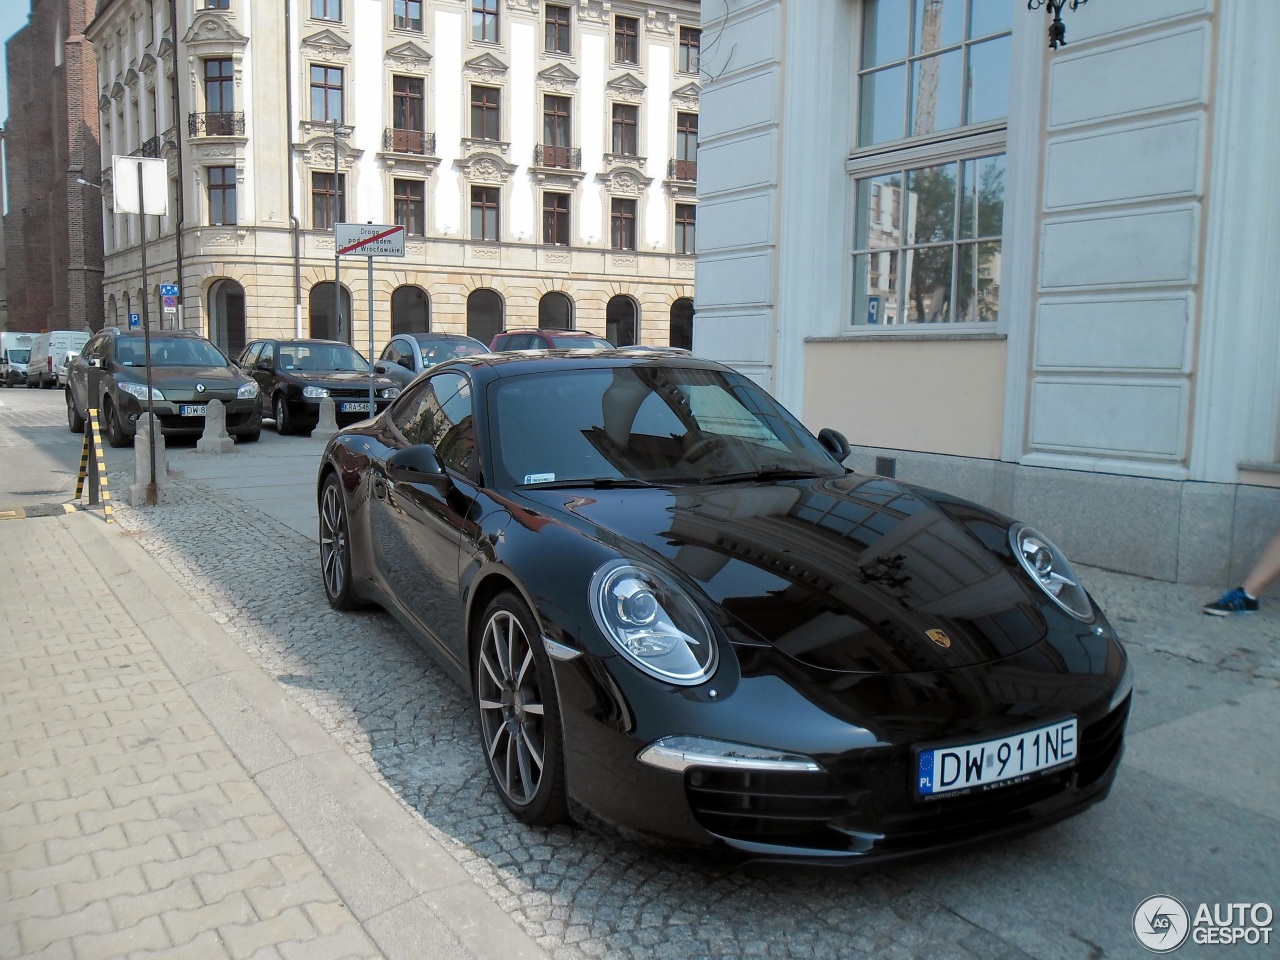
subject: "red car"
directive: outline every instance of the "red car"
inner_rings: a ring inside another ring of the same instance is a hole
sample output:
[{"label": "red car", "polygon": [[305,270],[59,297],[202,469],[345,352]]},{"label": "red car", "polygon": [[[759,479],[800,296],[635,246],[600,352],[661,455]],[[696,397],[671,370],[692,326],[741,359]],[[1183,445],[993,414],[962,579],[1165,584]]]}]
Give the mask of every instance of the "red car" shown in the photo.
[{"label": "red car", "polygon": [[612,349],[614,345],[605,339],[582,331],[534,329],[536,330],[508,330],[495,335],[489,346],[492,352],[504,351],[539,349]]}]

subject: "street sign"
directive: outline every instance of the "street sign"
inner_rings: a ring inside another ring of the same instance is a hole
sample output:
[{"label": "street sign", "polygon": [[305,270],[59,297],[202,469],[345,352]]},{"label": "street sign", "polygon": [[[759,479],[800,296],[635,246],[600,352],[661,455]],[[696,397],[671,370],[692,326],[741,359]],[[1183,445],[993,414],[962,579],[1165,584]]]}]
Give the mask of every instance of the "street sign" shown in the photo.
[{"label": "street sign", "polygon": [[177,309],[177,303],[178,297],[175,295],[166,295],[162,297],[163,308],[166,313],[174,313]]},{"label": "street sign", "polygon": [[141,316],[137,313],[130,313],[128,317],[128,324],[130,329],[139,328],[141,325]]},{"label": "street sign", "polygon": [[160,284],[160,292],[162,297],[172,297],[176,298],[179,294],[179,288],[177,284]]},{"label": "street sign", "polygon": [[870,296],[867,302],[868,311],[867,324],[875,324],[879,322],[881,299],[879,296]]},{"label": "street sign", "polygon": [[337,223],[335,233],[338,255],[370,257],[375,256],[390,256],[401,257],[405,256],[405,228],[401,225],[355,224]]}]

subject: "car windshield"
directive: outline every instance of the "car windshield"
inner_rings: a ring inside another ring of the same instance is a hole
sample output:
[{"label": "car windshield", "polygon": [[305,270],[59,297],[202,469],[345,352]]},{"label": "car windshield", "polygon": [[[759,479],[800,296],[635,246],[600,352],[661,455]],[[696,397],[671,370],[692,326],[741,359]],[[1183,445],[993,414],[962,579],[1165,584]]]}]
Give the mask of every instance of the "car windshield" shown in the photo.
[{"label": "car windshield", "polygon": [[278,369],[293,372],[353,372],[368,373],[370,369],[368,361],[350,346],[339,344],[294,342],[290,343],[280,343],[277,348]]},{"label": "car windshield", "polygon": [[556,348],[583,349],[612,349],[613,345],[605,339],[589,336],[567,336],[547,335],[551,345]]},{"label": "car windshield", "polygon": [[429,367],[456,358],[489,353],[489,349],[479,342],[471,343],[461,341],[455,342],[443,342],[421,344],[424,367]]},{"label": "car windshield", "polygon": [[[150,354],[153,367],[229,367],[229,361],[215,346],[207,341],[193,338],[176,338],[151,336]],[[143,337],[118,339],[116,346],[117,359],[122,366],[135,367],[146,366],[146,349]]]},{"label": "car windshield", "polygon": [[26,363],[29,361],[30,349],[11,349],[6,352],[10,361],[16,363]]},{"label": "car windshield", "polygon": [[623,367],[587,367],[504,378],[490,386],[489,412],[495,476],[499,486],[593,484],[606,487],[623,480],[667,484],[843,475],[845,469],[780,405],[748,379],[732,371],[652,363]]}]

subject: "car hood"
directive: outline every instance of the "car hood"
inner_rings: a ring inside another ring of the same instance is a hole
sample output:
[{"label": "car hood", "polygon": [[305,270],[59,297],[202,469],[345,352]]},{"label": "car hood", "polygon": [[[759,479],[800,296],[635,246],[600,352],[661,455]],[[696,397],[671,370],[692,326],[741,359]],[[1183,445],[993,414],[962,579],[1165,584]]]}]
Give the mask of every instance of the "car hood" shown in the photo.
[{"label": "car hood", "polygon": [[1002,659],[1035,645],[1046,636],[1045,595],[1023,574],[1007,544],[1008,520],[973,504],[878,477],[851,475],[840,478],[668,489],[526,490],[521,493],[541,508],[631,556],[657,559],[692,581],[750,638],[814,668],[852,673],[907,673],[955,668]]},{"label": "car hood", "polygon": [[[304,372],[290,371],[286,374],[299,383],[306,385],[313,385],[329,388],[368,388],[370,378],[369,374],[349,371],[313,371]],[[400,387],[399,383],[383,375],[374,375],[374,385],[376,390],[392,387]]]},{"label": "car hood", "polygon": [[[250,381],[248,377],[236,369],[219,367],[165,366],[151,368],[152,386],[162,391],[169,390],[195,392],[197,384],[203,384],[207,391],[238,387]],[[130,367],[122,371],[122,379],[145,384],[147,379],[146,367]]]}]

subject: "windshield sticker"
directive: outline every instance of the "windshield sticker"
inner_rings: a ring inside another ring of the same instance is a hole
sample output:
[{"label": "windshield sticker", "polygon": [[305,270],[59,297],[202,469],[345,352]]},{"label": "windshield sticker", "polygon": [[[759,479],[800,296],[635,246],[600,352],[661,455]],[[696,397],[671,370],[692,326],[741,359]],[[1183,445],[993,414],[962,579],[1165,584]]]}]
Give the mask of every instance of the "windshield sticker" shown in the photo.
[{"label": "windshield sticker", "polygon": [[551,482],[555,480],[556,476],[554,473],[544,473],[542,474],[529,474],[525,476],[524,483],[529,484]]}]

